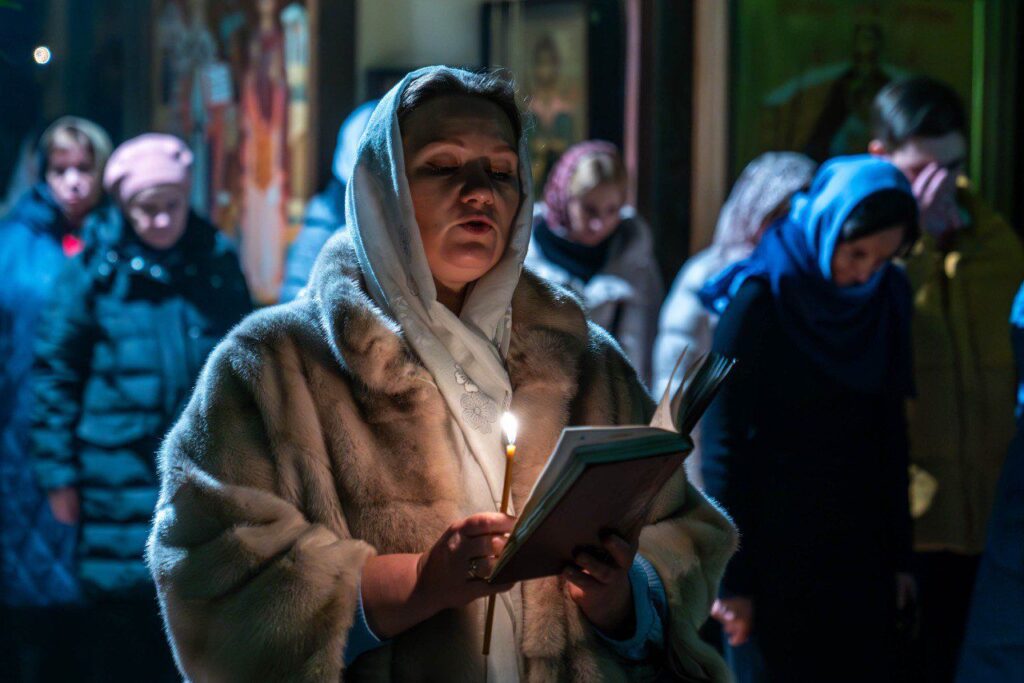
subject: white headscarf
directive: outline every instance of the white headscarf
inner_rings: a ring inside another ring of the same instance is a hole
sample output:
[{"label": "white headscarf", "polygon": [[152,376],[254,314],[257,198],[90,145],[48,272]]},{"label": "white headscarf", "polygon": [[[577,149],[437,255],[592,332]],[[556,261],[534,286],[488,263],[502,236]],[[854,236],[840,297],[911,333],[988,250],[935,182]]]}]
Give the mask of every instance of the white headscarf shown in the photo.
[{"label": "white headscarf", "polygon": [[810,185],[818,164],[804,155],[791,152],[769,152],[761,155],[749,163],[735,183],[725,204],[720,212],[711,248],[717,251],[724,265],[746,258],[753,251],[760,239],[765,219],[797,191]]},{"label": "white headscarf", "polygon": [[520,201],[504,256],[486,275],[470,285],[459,317],[437,301],[436,289],[418,229],[406,175],[401,134],[397,112],[402,93],[413,79],[439,71],[459,72],[446,66],[424,68],[410,73],[382,99],[374,111],[361,140],[355,168],[346,193],[346,213],[361,270],[372,298],[400,324],[404,335],[434,379],[477,462],[481,465],[495,501],[502,496],[504,450],[498,419],[511,400],[511,386],[505,363],[511,332],[511,299],[520,276],[529,242],[532,213],[532,184],[524,135],[518,141]]}]

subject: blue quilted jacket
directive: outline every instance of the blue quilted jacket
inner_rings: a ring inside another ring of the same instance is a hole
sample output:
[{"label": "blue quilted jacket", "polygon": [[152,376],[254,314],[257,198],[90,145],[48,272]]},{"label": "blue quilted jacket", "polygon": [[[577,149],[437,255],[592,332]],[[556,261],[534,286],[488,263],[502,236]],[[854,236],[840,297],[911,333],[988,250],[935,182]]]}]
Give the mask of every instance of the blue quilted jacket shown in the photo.
[{"label": "blue quilted jacket", "polygon": [[72,230],[43,183],[25,194],[0,224],[0,564],[0,601],[9,606],[43,606],[76,602],[80,594],[73,568],[73,556],[76,528],[58,523],[52,516],[45,496],[34,478],[29,458],[29,430],[32,408],[32,396],[29,378],[32,365],[32,347],[39,314],[49,296],[55,279],[67,260],[60,240]]},{"label": "blue quilted jacket", "polygon": [[86,227],[86,247],[81,256],[68,262],[58,278],[59,295],[46,310],[37,333],[32,380],[34,400],[31,438],[36,476],[45,490],[74,485],[81,497],[81,527],[77,551],[77,572],[86,598],[98,600],[139,598],[153,594],[150,574],[142,558],[158,491],[155,457],[160,441],[182,410],[210,350],[252,307],[234,248],[211,225],[192,213],[184,236],[171,250],[150,250],[138,240],[119,210],[95,211]]}]

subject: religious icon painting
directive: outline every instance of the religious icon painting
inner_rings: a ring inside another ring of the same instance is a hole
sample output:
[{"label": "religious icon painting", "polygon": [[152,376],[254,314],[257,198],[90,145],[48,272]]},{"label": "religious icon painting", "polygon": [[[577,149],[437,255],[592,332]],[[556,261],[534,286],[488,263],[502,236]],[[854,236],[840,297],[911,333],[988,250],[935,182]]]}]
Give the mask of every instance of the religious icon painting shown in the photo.
[{"label": "religious icon painting", "polygon": [[492,3],[484,6],[485,61],[490,66],[508,69],[519,84],[523,110],[527,113],[534,188],[542,188],[549,169],[568,147],[588,137],[588,2],[558,2]]},{"label": "religious icon painting", "polygon": [[974,0],[738,0],[735,4],[735,32],[732,39],[733,169],[740,169],[762,152],[782,149],[800,151],[819,161],[835,156],[864,152],[871,137],[871,106],[876,93],[891,80],[914,74],[927,74],[951,83],[966,104],[971,104],[977,69],[975,43],[976,16]]}]

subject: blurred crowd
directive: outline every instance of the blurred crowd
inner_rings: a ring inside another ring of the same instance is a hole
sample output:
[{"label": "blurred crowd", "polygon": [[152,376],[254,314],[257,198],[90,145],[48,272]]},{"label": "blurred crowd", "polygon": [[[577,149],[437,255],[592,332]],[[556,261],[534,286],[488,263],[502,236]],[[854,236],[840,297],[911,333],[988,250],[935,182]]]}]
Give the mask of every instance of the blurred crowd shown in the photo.
[{"label": "blurred crowd", "polygon": [[[525,267],[576,294],[592,320],[610,333],[655,398],[664,393],[680,353],[690,365],[711,350],[738,359],[736,370],[698,428],[686,467],[689,481],[719,503],[740,531],[740,549],[729,563],[703,636],[721,650],[738,681],[1011,681],[1024,676],[1024,421],[1024,249],[1010,225],[984,202],[966,175],[967,125],[963,105],[947,84],[916,76],[889,83],[874,98],[872,139],[864,154],[817,163],[795,151],[766,152],[743,169],[721,211],[711,245],[688,260],[667,291],[660,278],[652,230],[627,200],[628,177],[619,149],[596,139],[566,149],[537,193]],[[160,487],[156,452],[187,404],[212,349],[254,306],[233,243],[189,206],[192,152],[178,137],[151,132],[113,146],[106,132],[90,121],[67,115],[52,123],[39,141],[42,176],[0,221],[0,599],[2,611],[0,666],[14,680],[178,680],[144,554]],[[331,180],[309,203],[302,229],[288,249],[280,304],[303,298],[317,257],[333,234],[346,231],[346,196],[362,134],[378,103],[372,100],[354,110],[339,130]]]}]

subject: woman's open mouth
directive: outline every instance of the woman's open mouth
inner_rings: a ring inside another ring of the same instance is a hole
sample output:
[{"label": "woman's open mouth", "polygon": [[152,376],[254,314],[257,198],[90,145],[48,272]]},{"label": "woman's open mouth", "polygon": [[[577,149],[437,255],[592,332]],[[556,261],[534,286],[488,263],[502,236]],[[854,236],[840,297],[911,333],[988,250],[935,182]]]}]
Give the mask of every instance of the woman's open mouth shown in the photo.
[{"label": "woman's open mouth", "polygon": [[491,224],[485,221],[479,220],[472,220],[458,224],[464,229],[474,234],[484,234],[492,228]]},{"label": "woman's open mouth", "polygon": [[456,225],[472,235],[483,235],[492,230],[496,230],[497,226],[490,217],[482,213],[468,215]]}]

